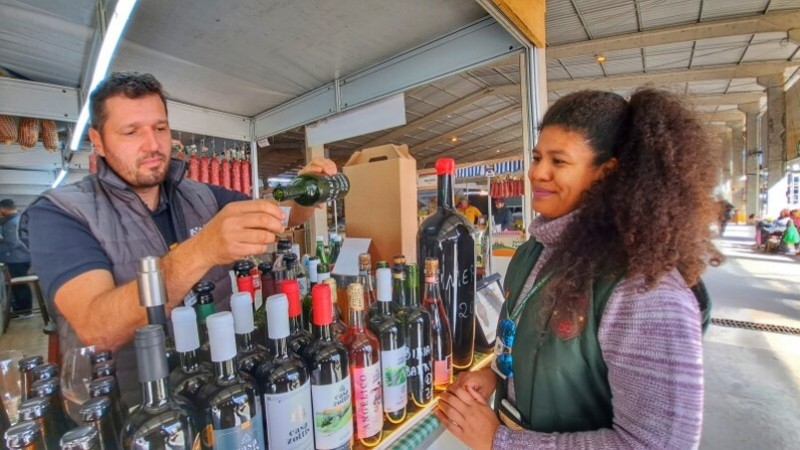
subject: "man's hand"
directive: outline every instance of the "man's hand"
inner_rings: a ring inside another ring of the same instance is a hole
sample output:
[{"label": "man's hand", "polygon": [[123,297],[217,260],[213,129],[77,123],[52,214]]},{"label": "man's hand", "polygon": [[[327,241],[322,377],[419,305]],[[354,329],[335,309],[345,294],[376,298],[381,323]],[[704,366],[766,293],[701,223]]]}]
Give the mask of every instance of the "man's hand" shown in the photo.
[{"label": "man's hand", "polygon": [[276,240],[276,234],[285,231],[281,222],[285,215],[276,204],[267,200],[252,200],[229,203],[192,238],[185,244],[191,243],[195,250],[197,257],[202,258],[206,265],[210,268],[216,265],[226,265],[250,255],[265,253],[266,246]]}]

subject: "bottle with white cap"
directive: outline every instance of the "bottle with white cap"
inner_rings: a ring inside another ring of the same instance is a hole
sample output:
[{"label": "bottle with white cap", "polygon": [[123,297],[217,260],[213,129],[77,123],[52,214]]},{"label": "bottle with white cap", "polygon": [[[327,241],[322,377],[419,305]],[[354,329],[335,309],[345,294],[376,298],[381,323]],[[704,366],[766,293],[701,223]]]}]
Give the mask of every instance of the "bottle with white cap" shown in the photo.
[{"label": "bottle with white cap", "polygon": [[405,419],[407,408],[407,373],[406,360],[408,353],[406,342],[405,330],[402,323],[394,315],[392,299],[392,270],[387,267],[381,267],[376,270],[377,300],[377,306],[369,316],[369,329],[377,336],[380,346],[380,355],[383,396],[383,407],[386,420],[392,423],[400,423]]},{"label": "bottle with white cap", "polygon": [[202,388],[200,395],[201,412],[204,418],[201,443],[203,449],[237,449],[244,448],[256,450],[265,450],[263,424],[261,414],[260,401],[253,384],[242,377],[236,369],[237,348],[236,347],[233,315],[229,312],[219,312],[209,316],[206,320],[210,345],[212,363],[214,367],[214,376],[211,382]]},{"label": "bottle with white cap", "polygon": [[313,447],[314,439],[313,426],[314,420],[311,403],[311,386],[307,369],[303,361],[290,350],[288,339],[290,335],[289,312],[289,300],[285,294],[276,294],[267,299],[267,309],[268,331],[273,359],[261,365],[256,372],[260,390],[263,394],[264,411],[266,422],[267,448],[286,448],[307,449]]},{"label": "bottle with white cap", "polygon": [[237,369],[241,373],[250,376],[255,376],[257,367],[269,359],[268,350],[263,346],[257,343],[254,337],[255,332],[253,311],[250,300],[249,294],[245,292],[232,294],[230,302],[231,310],[233,315],[238,357],[237,358]]},{"label": "bottle with white cap", "polygon": [[198,324],[195,309],[187,306],[182,306],[174,308],[171,314],[171,319],[173,326],[176,347],[180,360],[180,365],[170,373],[169,384],[174,394],[184,397],[197,407],[201,388],[209,382],[213,375],[209,364],[204,362],[200,355],[200,343],[198,331]]}]

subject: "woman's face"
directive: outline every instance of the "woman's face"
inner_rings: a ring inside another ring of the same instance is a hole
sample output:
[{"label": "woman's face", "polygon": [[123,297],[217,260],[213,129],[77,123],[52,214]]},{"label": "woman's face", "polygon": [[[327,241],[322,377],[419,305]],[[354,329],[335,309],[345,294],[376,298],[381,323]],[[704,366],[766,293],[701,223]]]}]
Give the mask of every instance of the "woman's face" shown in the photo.
[{"label": "woman's face", "polygon": [[532,163],[528,174],[533,190],[533,209],[548,218],[555,219],[571,212],[577,208],[583,193],[591,187],[592,183],[604,177],[606,173],[616,167],[618,161],[614,158],[600,165],[594,165],[594,152],[583,132],[569,131],[559,125],[546,126],[540,133],[537,144],[533,151]]}]

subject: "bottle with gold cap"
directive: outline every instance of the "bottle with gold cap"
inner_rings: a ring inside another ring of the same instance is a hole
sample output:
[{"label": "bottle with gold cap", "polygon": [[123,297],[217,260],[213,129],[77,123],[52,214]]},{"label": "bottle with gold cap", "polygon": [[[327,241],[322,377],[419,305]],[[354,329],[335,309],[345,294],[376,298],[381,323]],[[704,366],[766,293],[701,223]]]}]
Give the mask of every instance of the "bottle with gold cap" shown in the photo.
[{"label": "bottle with gold cap", "polygon": [[444,391],[451,384],[453,377],[453,368],[452,364],[453,350],[450,326],[442,300],[439,285],[439,261],[435,258],[426,258],[425,263],[425,283],[423,304],[431,317],[431,343],[433,358],[433,382],[435,391]]},{"label": "bottle with gold cap", "polygon": [[380,363],[380,349],[378,340],[375,336],[367,327],[365,309],[366,310],[364,288],[360,283],[351,283],[347,290],[350,310],[349,315],[349,325],[347,331],[341,337],[341,341],[347,346],[350,365],[350,375],[352,387],[353,401],[354,428],[356,441],[369,448],[376,445],[382,440],[383,416],[382,389],[382,379]]}]

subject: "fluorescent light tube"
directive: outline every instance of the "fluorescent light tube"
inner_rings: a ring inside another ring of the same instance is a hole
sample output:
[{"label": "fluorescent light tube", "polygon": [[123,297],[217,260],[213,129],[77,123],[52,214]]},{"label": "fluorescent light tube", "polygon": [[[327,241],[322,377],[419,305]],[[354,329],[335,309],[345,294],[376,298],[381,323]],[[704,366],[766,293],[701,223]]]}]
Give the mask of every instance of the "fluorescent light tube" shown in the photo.
[{"label": "fluorescent light tube", "polygon": [[60,172],[55,180],[51,186],[52,188],[56,188],[57,187],[63,182],[67,175],[68,174],[68,170],[62,168]]},{"label": "fluorescent light tube", "polygon": [[95,64],[90,84],[85,97],[72,137],[70,145],[70,150],[77,151],[89,120],[89,99],[91,94],[97,85],[106,77],[107,73],[133,9],[138,0],[119,0],[106,30]]}]

